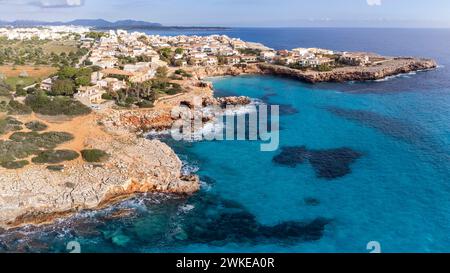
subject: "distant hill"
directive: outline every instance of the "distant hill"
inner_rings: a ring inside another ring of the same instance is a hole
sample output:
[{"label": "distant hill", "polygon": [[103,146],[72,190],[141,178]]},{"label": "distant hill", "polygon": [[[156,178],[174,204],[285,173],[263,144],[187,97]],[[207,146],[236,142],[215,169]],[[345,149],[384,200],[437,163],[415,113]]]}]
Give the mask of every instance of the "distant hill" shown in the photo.
[{"label": "distant hill", "polygon": [[54,22],[39,21],[27,20],[17,20],[12,22],[0,21],[1,26],[25,27],[46,26],[73,25],[100,28],[107,28],[130,27],[162,27],[162,25],[158,23],[130,20],[124,20],[113,22],[108,21],[103,19],[78,19],[73,21],[65,22],[58,21]]},{"label": "distant hill", "polygon": [[155,28],[162,29],[166,28],[199,29],[224,29],[220,27],[186,27],[168,26],[164,26],[160,23],[132,20],[120,20],[115,22],[111,22],[103,19],[78,19],[73,21],[65,22],[58,21],[52,22],[41,21],[25,20],[18,20],[10,22],[4,21],[0,21],[0,26],[25,27],[50,26],[72,25],[79,26],[90,27],[98,29],[116,29],[120,28],[125,29],[144,29]]}]

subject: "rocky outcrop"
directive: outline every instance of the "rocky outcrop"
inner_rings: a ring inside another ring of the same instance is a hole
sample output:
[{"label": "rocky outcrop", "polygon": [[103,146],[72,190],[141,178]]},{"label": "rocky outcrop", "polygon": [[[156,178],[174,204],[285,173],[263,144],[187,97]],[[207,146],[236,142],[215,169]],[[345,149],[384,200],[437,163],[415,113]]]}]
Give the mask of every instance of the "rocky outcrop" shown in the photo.
[{"label": "rocky outcrop", "polygon": [[231,96],[229,97],[211,98],[207,98],[203,99],[203,100],[202,106],[206,107],[209,106],[219,106],[223,108],[227,106],[227,105],[232,106],[242,106],[247,105],[251,103],[251,99],[249,97],[243,96]]},{"label": "rocky outcrop", "polygon": [[106,127],[111,129],[115,127],[115,131],[122,129],[125,131],[137,133],[149,131],[163,131],[171,127],[174,121],[169,110],[154,110],[152,109],[147,111],[132,110],[128,111],[111,111],[108,115],[102,122]]},{"label": "rocky outcrop", "polygon": [[133,137],[121,138],[112,140],[92,139],[88,140],[89,146],[105,150],[111,155],[109,160],[101,165],[83,164],[75,164],[68,166],[61,172],[50,171],[43,166],[31,166],[19,172],[15,171],[2,170],[0,178],[0,227],[5,229],[28,224],[38,225],[48,223],[59,217],[64,217],[80,210],[98,209],[137,193],[158,192],[185,194],[193,193],[199,189],[199,182],[197,176],[183,176],[181,172],[182,163],[171,149],[165,144],[157,140],[138,139]]},{"label": "rocky outcrop", "polygon": [[179,106],[184,106],[191,110],[191,116],[195,116],[195,115],[204,117],[204,122],[210,121],[214,116],[212,112],[210,117],[203,112],[203,107],[218,106],[218,111],[228,106],[236,106],[247,105],[251,103],[251,98],[243,96],[215,98],[211,96],[206,96],[196,101],[195,97],[188,99],[175,101],[179,104],[174,105],[173,108],[143,110],[115,111],[110,111],[102,122],[109,130],[117,132],[122,131],[138,133],[142,133],[151,131],[160,132],[171,129],[174,122],[182,117],[173,115],[171,110]]},{"label": "rocky outcrop", "polygon": [[309,83],[328,82],[362,81],[376,80],[404,73],[416,71],[432,69],[437,67],[436,61],[429,59],[407,58],[393,58],[379,65],[371,66],[352,66],[336,68],[331,71],[321,72],[309,70],[304,71],[283,66],[268,64],[257,64],[263,74],[277,75],[295,78]]}]

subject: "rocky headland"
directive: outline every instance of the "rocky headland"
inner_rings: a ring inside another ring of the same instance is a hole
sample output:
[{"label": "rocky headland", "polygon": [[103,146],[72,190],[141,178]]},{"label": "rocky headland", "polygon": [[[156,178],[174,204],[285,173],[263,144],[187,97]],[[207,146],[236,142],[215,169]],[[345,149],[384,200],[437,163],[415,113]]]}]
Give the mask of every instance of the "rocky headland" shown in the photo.
[{"label": "rocky headland", "polygon": [[433,69],[437,67],[437,62],[431,59],[402,57],[396,58],[388,58],[387,60],[376,65],[364,66],[347,66],[334,68],[329,71],[319,71],[311,69],[296,69],[285,66],[267,63],[259,63],[238,65],[232,66],[228,65],[209,67],[200,67],[189,70],[197,79],[202,80],[209,77],[226,76],[253,75],[272,75],[292,78],[309,83],[332,82],[365,81],[379,80],[388,77],[406,73]]},{"label": "rocky headland", "polygon": [[0,213],[0,227],[6,229],[29,224],[38,225],[48,223],[59,217],[68,216],[81,210],[99,209],[129,197],[137,193],[158,192],[184,194],[191,194],[199,189],[199,182],[197,176],[183,175],[181,171],[182,164],[174,152],[165,144],[157,140],[149,140],[135,137],[130,134],[112,135],[107,139],[89,138],[84,140],[86,146],[104,150],[110,155],[109,159],[101,164],[75,162],[67,164],[62,171],[52,171],[43,166],[33,165],[19,171],[15,170],[3,170],[0,179],[0,205],[2,209]]},{"label": "rocky headland", "polygon": [[437,67],[437,63],[433,60],[429,59],[409,58],[393,58],[378,65],[370,66],[350,66],[334,68],[330,71],[325,71],[321,72],[312,70],[305,70],[293,69],[288,67],[263,63],[257,65],[263,75],[264,74],[282,76],[298,79],[309,83],[330,82],[362,81],[366,81],[383,79],[387,77],[417,71],[433,69]]}]

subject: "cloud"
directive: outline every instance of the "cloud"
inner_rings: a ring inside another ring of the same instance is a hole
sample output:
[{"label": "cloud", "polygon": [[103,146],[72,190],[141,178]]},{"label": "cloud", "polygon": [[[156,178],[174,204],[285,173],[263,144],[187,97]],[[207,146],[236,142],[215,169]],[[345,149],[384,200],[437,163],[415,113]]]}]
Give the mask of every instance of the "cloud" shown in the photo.
[{"label": "cloud", "polygon": [[41,0],[39,1],[31,2],[30,4],[38,6],[42,8],[68,8],[79,7],[84,5],[85,0]]},{"label": "cloud", "polygon": [[366,0],[368,5],[371,6],[381,6],[382,4],[382,0]]}]

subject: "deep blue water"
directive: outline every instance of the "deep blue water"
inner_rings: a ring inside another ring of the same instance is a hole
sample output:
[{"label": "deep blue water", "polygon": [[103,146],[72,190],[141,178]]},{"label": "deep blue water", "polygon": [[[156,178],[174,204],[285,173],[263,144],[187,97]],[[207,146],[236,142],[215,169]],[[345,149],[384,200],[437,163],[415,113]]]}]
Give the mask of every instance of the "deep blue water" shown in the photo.
[{"label": "deep blue water", "polygon": [[[203,183],[201,192],[189,198],[158,195],[140,196],[109,210],[97,213],[86,213],[43,230],[28,230],[30,251],[64,251],[67,241],[76,240],[82,244],[82,251],[153,252],[367,252],[366,246],[369,241],[379,241],[384,252],[450,252],[450,71],[450,30],[406,29],[235,29],[223,32],[230,36],[263,43],[273,48],[321,47],[343,50],[372,51],[389,55],[411,55],[435,58],[441,66],[437,70],[402,76],[379,82],[310,85],[292,80],[273,77],[251,76],[212,79],[218,96],[243,95],[262,100],[269,104],[281,105],[280,132],[281,148],[274,152],[261,152],[258,141],[229,141],[182,143],[166,140],[191,168],[197,168]],[[131,216],[111,220],[110,213],[121,209],[132,209]],[[15,245],[4,238],[3,242]]]}]

